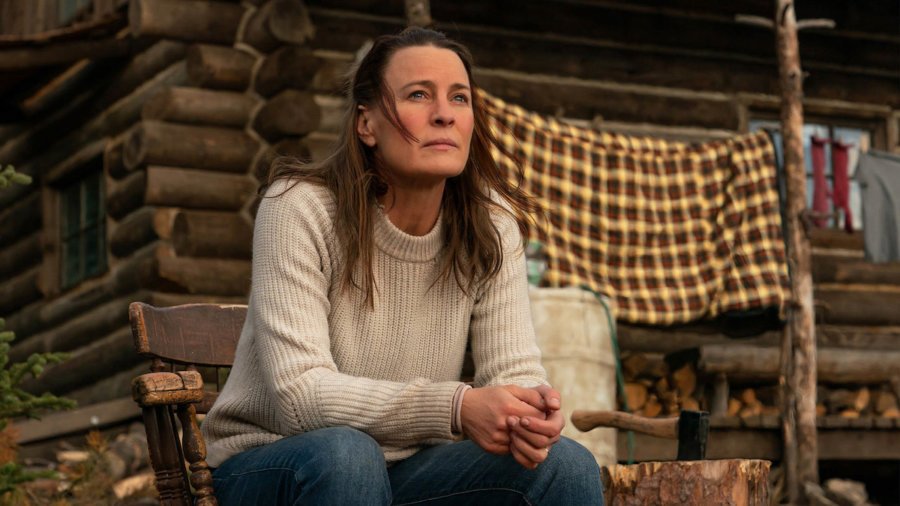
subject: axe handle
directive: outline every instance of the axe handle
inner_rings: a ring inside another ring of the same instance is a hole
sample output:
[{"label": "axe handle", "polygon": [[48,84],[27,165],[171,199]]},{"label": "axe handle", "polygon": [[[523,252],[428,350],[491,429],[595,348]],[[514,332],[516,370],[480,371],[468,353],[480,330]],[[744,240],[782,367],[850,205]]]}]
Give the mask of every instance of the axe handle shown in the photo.
[{"label": "axe handle", "polygon": [[678,439],[678,417],[664,418],[651,418],[638,416],[618,411],[593,411],[575,410],[571,416],[571,420],[576,428],[583,432],[587,432],[597,427],[611,427],[626,430],[630,430],[658,437],[673,439]]}]

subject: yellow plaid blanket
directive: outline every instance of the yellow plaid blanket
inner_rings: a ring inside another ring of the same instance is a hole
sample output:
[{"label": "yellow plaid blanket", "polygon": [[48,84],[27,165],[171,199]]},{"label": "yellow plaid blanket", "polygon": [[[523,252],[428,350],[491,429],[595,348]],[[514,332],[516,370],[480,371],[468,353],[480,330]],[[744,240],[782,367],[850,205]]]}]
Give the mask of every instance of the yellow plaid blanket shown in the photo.
[{"label": "yellow plaid blanket", "polygon": [[[771,307],[782,309],[790,291],[779,206],[774,148],[767,134],[762,132],[698,144],[612,134],[575,126],[525,110],[484,93],[493,128],[504,147],[521,159],[525,168],[525,188],[538,198],[550,217],[528,230],[528,238],[541,242],[549,264],[542,283],[548,286],[587,286],[616,300],[618,321],[658,325],[678,324],[715,316],[727,311]],[[495,159],[511,170],[514,163],[496,150]]]}]

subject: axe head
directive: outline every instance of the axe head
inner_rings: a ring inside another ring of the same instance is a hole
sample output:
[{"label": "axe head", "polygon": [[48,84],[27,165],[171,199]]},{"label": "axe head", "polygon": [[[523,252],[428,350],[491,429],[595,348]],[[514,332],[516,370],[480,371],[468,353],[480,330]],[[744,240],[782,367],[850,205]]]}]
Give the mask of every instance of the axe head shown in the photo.
[{"label": "axe head", "polygon": [[709,412],[703,412],[682,410],[680,413],[678,421],[678,445],[677,460],[682,461],[699,460],[703,460],[705,456],[706,445],[709,431]]}]

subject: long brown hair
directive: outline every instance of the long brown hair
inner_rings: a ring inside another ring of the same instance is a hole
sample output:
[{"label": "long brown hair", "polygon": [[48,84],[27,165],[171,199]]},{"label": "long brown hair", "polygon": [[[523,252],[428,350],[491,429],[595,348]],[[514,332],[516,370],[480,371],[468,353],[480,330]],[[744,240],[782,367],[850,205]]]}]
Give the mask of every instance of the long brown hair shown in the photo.
[{"label": "long brown hair", "polygon": [[[511,214],[523,232],[531,215],[539,210],[539,206],[521,187],[523,172],[520,163],[516,174],[510,174],[498,166],[491,154],[492,147],[512,159],[517,158],[503,147],[491,130],[483,100],[472,77],[472,58],[468,49],[439,32],[416,27],[407,29],[398,34],[379,36],[356,68],[350,80],[349,101],[339,138],[332,154],[322,161],[304,164],[292,159],[278,158],[273,165],[268,180],[261,192],[277,179],[316,181],[330,189],[336,201],[335,231],[346,256],[342,278],[343,286],[365,287],[367,303],[371,306],[376,288],[373,271],[373,209],[386,187],[371,149],[358,138],[356,129],[360,106],[377,106],[406,139],[412,143],[413,136],[399,120],[394,96],[384,79],[385,70],[394,53],[406,47],[431,46],[454,51],[464,64],[473,94],[474,127],[468,160],[462,173],[447,180],[441,205],[447,251],[442,260],[441,278],[448,279],[451,275],[463,291],[470,295],[479,284],[490,280],[501,270],[503,259],[501,237],[491,217],[492,210]],[[492,192],[506,201],[512,211],[497,203],[492,196]],[[353,271],[358,263],[362,268],[360,281],[353,278]]]}]

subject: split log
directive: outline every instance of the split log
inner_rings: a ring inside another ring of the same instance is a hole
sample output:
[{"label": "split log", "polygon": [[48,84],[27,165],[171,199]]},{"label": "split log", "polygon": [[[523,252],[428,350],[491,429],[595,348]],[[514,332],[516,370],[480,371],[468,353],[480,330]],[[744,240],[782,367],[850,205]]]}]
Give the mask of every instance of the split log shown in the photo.
[{"label": "split log", "polygon": [[655,394],[649,394],[646,402],[643,408],[640,412],[641,416],[650,417],[650,418],[659,416],[663,410],[663,406]]},{"label": "split log", "polygon": [[898,410],[898,398],[893,392],[886,390],[880,390],[882,391],[877,391],[873,403],[875,413],[881,415],[891,410]]},{"label": "split log", "polygon": [[[778,378],[779,350],[775,348],[766,348],[734,344],[703,346],[694,352],[697,359],[697,370],[707,374],[723,373],[733,380],[761,382],[772,381]],[[818,351],[818,376],[821,382],[842,383],[872,384],[886,382],[896,371],[896,364],[900,363],[900,351],[832,349],[823,349]]]},{"label": "split log", "polygon": [[124,146],[121,139],[117,139],[106,144],[104,151],[103,160],[104,172],[110,177],[116,179],[120,179],[126,176],[129,172],[126,168],[123,160],[124,150]]},{"label": "split log", "polygon": [[741,402],[737,399],[731,397],[728,401],[727,414],[730,417],[737,417],[742,407]]},{"label": "split log", "polygon": [[42,297],[38,284],[40,276],[41,267],[35,267],[10,279],[4,281],[0,286],[0,315],[6,315]]},{"label": "split log", "polygon": [[124,157],[125,166],[132,169],[142,165],[163,165],[242,173],[248,170],[259,147],[257,142],[241,130],[231,129],[170,124],[156,121],[143,121],[128,137],[125,148]]},{"label": "split log", "polygon": [[672,377],[674,381],[675,387],[680,397],[685,398],[690,397],[694,392],[696,388],[697,380],[693,365],[689,363],[679,368],[672,373]]},{"label": "split log", "polygon": [[271,142],[286,136],[303,136],[316,129],[319,125],[321,118],[321,111],[310,93],[289,89],[282,92],[267,102],[259,112],[254,120],[253,127],[258,133]]},{"label": "split log", "polygon": [[242,91],[246,89],[250,83],[253,66],[255,62],[254,58],[245,52],[230,48],[208,45],[198,44],[190,47],[187,52],[186,61],[188,82],[195,87]]},{"label": "split log", "polygon": [[830,391],[824,401],[830,412],[841,412],[849,409],[857,413],[861,412],[869,405],[870,395],[868,388],[864,387],[858,390],[838,389]]},{"label": "split log", "polygon": [[207,171],[152,166],[147,168],[147,180],[144,201],[147,205],[179,207],[195,209],[226,210],[239,210],[253,195],[256,189],[255,183],[246,176]]},{"label": "split log", "polygon": [[239,4],[209,0],[131,0],[129,7],[129,26],[136,37],[146,36],[175,39],[230,44],[234,42],[237,30],[245,9]]},{"label": "split log", "polygon": [[681,410],[698,411],[700,410],[700,403],[696,398],[692,397],[687,397],[682,399],[677,412]]},{"label": "split log", "polygon": [[642,409],[647,402],[648,394],[648,390],[646,386],[640,383],[625,383],[624,387],[625,397],[627,403],[627,407],[630,412],[636,412]]},{"label": "split log", "polygon": [[817,309],[822,308],[820,319],[826,322],[859,325],[900,325],[900,313],[896,309],[900,304],[900,288],[896,285],[883,284],[877,285],[821,284],[816,287],[815,296]]},{"label": "split log", "polygon": [[227,91],[219,91],[188,87],[170,87],[153,96],[145,103],[142,113],[143,120],[157,120],[175,123],[229,127],[243,127],[248,121],[251,113],[257,101],[247,94]]},{"label": "split log", "polygon": [[315,29],[310,19],[308,11],[304,3],[292,0],[274,0],[265,4],[251,16],[244,31],[242,42],[247,43],[263,53],[267,53],[272,51],[282,44],[301,45],[315,35]]},{"label": "split log", "polygon": [[760,460],[702,460],[696,461],[661,462],[646,462],[638,464],[605,466],[601,470],[605,503],[611,506],[637,504],[723,504],[768,506],[768,476],[771,462]]},{"label": "split log", "polygon": [[305,46],[284,46],[265,58],[256,76],[255,85],[256,92],[265,97],[270,97],[287,88],[298,89],[307,89],[315,76],[319,61],[313,54],[312,50]]},{"label": "split log", "polygon": [[239,214],[233,213],[194,211],[180,213],[175,217],[173,231],[173,243],[178,257],[207,257],[249,259],[251,255],[252,243],[252,225]]},{"label": "split log", "polygon": [[41,231],[36,231],[12,244],[4,249],[0,251],[0,279],[4,279],[13,274],[21,272],[29,267],[33,266],[40,263],[42,259],[41,240]]}]

